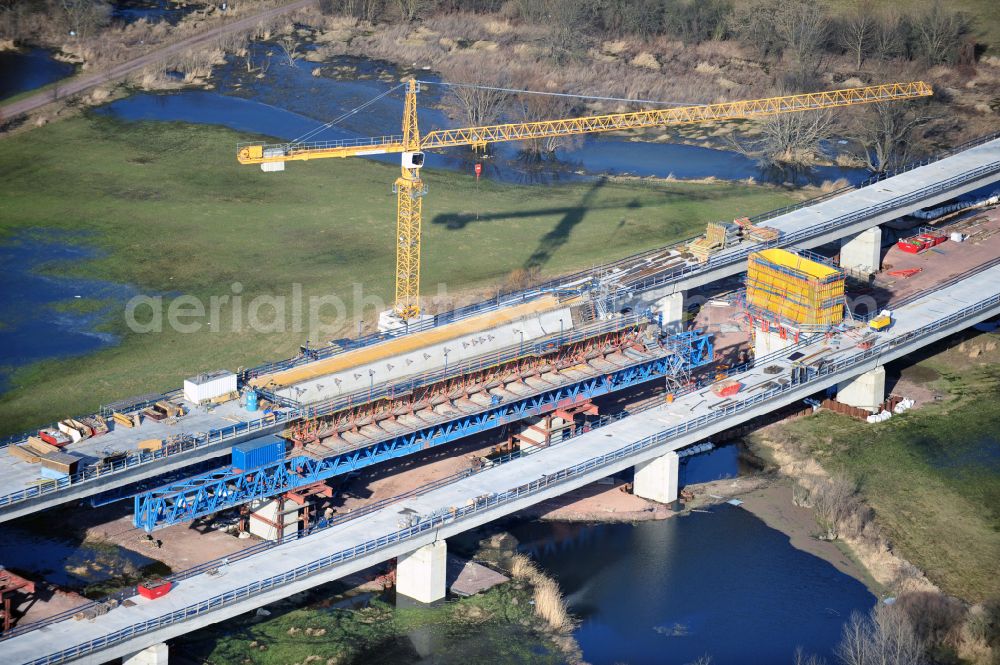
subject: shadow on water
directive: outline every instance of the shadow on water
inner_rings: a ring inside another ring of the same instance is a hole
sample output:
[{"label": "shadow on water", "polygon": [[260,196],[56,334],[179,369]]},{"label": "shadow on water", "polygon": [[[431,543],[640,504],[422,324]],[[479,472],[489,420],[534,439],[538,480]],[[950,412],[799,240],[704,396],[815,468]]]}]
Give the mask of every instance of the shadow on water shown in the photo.
[{"label": "shadow on water", "polygon": [[784,534],[770,528],[747,511],[726,505],[686,517],[634,524],[590,525],[531,522],[510,529],[526,551],[533,551],[540,565],[560,583],[572,613],[581,620],[575,634],[586,661],[596,665],[626,662],[635,665],[689,663],[707,652],[718,665],[791,663],[796,646],[830,659],[843,623],[853,610],[866,610],[876,601],[863,585],[822,560],[793,548]]},{"label": "shadow on water", "polygon": [[157,23],[163,21],[175,26],[184,16],[204,6],[203,4],[195,2],[187,3],[178,3],[173,0],[115,0],[112,4],[111,20],[129,24],[144,19],[151,23]]},{"label": "shadow on water", "polygon": [[39,48],[32,48],[15,51],[0,51],[0,100],[41,87],[74,74],[75,65],[55,60],[50,51]]}]

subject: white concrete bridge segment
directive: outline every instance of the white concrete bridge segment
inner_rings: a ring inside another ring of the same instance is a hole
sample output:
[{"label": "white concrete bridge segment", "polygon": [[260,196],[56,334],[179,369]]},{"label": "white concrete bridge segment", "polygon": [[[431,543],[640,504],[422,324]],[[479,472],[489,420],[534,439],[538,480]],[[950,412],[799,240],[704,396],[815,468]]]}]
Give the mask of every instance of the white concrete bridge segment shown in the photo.
[{"label": "white concrete bridge segment", "polygon": [[400,381],[412,376],[443,369],[499,349],[522,344],[529,345],[536,339],[562,332],[569,332],[574,326],[570,307],[561,307],[528,316],[487,330],[475,331],[460,337],[416,349],[410,352],[373,361],[295,384],[277,391],[278,395],[306,404],[337,397],[368,389],[372,386]]},{"label": "white concrete bridge segment", "polygon": [[[991,141],[864,188],[777,217],[764,223],[789,233],[815,226],[845,213],[880,203],[963,173],[1000,163],[1000,139]],[[203,460],[226,455],[232,444],[249,437],[241,437],[221,444],[207,446],[171,459],[138,466],[92,482],[82,483],[42,496],[0,507],[0,522],[70,501],[82,499],[115,487],[163,474]],[[797,247],[809,248],[845,237],[849,237],[922,207],[931,206],[969,191],[1000,180],[999,169],[942,192],[830,231],[818,237],[793,245]],[[745,260],[695,272],[680,279],[634,295],[627,303],[637,308],[654,306],[662,299],[661,305],[669,305],[671,317],[686,290],[743,272]],[[123,434],[119,431],[73,448],[74,452],[83,452],[98,457],[106,447],[134,450],[140,439],[157,438],[159,424],[150,424]],[[0,492],[6,494],[26,487],[37,478],[37,469],[9,457],[0,451]],[[246,414],[235,404],[222,406],[214,412],[182,419],[183,429],[205,431],[233,423],[230,419],[247,420]],[[365,371],[358,381],[371,383],[371,379]],[[576,277],[576,283],[587,282],[592,276]],[[252,435],[259,436],[280,429],[276,427]],[[729,250],[715,256],[725,257]],[[165,431],[164,437],[177,432]]]},{"label": "white concrete bridge segment", "polygon": [[[881,181],[781,215],[760,224],[781,230],[784,236],[811,229],[842,216],[862,211],[914,193],[963,174],[986,168],[990,171],[937,193],[922,196],[912,202],[896,206],[829,230],[808,239],[795,242],[789,248],[812,249],[843,238],[852,238],[866,230],[897,219],[914,211],[943,202],[1000,180],[1000,138]],[[712,255],[711,261],[723,264],[696,271],[665,284],[635,294],[633,304],[637,307],[652,307],[663,296],[700,287],[745,271],[745,260],[736,260],[731,263],[724,262],[725,256],[735,256],[747,249],[748,245],[740,245]]]},{"label": "white concrete bridge segment", "polygon": [[[92,621],[66,621],[0,641],[6,663],[23,663],[130,628],[140,622],[155,621],[159,626],[77,658],[55,659],[47,662],[77,662],[97,665],[281,599],[295,593],[366,568],[523,509],[632,466],[642,464],[849,379],[985,319],[1000,316],[1000,298],[966,316],[910,340],[903,336],[972,305],[1000,289],[1000,266],[996,266],[897,309],[897,323],[880,337],[883,341],[904,340],[890,349],[867,353],[863,361],[748,405],[745,409],[713,418],[720,401],[709,390],[681,396],[672,404],[643,412],[500,466],[384,508],[376,512],[226,566],[219,576],[199,575],[180,582],[167,596],[151,601],[138,598],[134,607],[119,607]],[[466,506],[471,499],[506,491],[612,452],[614,460],[579,471],[561,483],[542,485],[538,490],[443,523],[417,535],[257,593],[238,597],[216,609],[197,615],[190,607],[207,606],[209,599],[310,563],[323,555],[366,543],[382,534],[397,533],[404,509],[423,516],[450,512],[452,507]],[[747,387],[742,399],[751,399],[755,386],[786,374],[792,365],[786,360],[769,361],[739,377]],[[674,427],[706,418],[713,419],[637,452],[619,453],[625,446]],[[834,361],[860,353],[853,341],[843,337],[832,344],[825,358]],[[808,355],[828,344],[821,339],[802,351]],[[780,365],[784,374],[770,375],[762,371],[768,365]]]},{"label": "white concrete bridge segment", "polygon": [[[240,442],[279,432],[287,425],[282,423],[262,427],[243,435],[166,457],[140,464],[45,494],[29,498],[7,506],[0,506],[0,523],[68,502],[84,499],[121,486],[166,474],[206,460],[230,456],[232,446]],[[209,413],[204,407],[195,407],[173,427],[150,420],[144,421],[140,428],[130,429],[119,427],[109,433],[74,445],[70,452],[85,455],[89,463],[94,463],[106,449],[136,452],[139,440],[161,438],[180,433],[207,432],[213,429],[229,427],[238,422],[248,422],[260,417],[261,413],[249,414],[234,401],[219,406]],[[11,457],[7,451],[0,449],[0,456],[6,457],[0,465],[0,495],[30,487],[31,482],[39,477],[40,466]]]}]

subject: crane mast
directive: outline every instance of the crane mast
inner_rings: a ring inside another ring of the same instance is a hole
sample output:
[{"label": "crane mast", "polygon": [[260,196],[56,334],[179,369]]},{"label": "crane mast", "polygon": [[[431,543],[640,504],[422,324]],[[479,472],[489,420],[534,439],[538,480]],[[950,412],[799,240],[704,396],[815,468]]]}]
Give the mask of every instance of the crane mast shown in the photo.
[{"label": "crane mast", "polygon": [[420,178],[420,169],[423,164],[424,154],[420,150],[420,137],[417,114],[416,95],[419,91],[419,83],[411,79],[408,83],[405,98],[402,141],[404,148],[402,155],[401,174],[394,187],[397,198],[397,232],[395,298],[395,313],[405,322],[419,315],[420,243],[422,202],[426,190]]},{"label": "crane mast", "polygon": [[401,153],[401,173],[393,185],[397,200],[397,234],[394,314],[403,324],[419,316],[420,245],[422,198],[427,192],[419,174],[425,160],[423,150],[456,146],[485,147],[488,143],[646,128],[735,119],[746,119],[779,114],[927,97],[933,94],[931,86],[923,82],[896,83],[751,100],[623,113],[431,131],[422,137],[419,132],[416,96],[420,89],[420,82],[412,79],[406,85],[402,134],[356,140],[280,144],[246,143],[237,146],[237,159],[242,164],[258,164],[266,171],[283,170],[284,162],[326,158]]}]

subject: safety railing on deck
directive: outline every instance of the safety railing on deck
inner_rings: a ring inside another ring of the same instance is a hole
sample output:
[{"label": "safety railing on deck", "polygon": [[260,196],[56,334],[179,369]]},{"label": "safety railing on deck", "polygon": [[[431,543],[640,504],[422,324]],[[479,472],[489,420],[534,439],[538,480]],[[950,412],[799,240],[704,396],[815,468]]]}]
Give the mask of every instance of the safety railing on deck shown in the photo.
[{"label": "safety railing on deck", "polygon": [[[527,301],[542,294],[558,290],[565,285],[600,276],[602,272],[678,246],[691,241],[689,240],[636,253],[595,269],[587,269],[545,282],[529,289],[520,291],[499,292],[496,298],[435,315],[433,319],[409,326],[393,333],[376,333],[359,337],[344,347],[330,346],[313,350],[308,355],[264,364],[242,371],[239,378],[244,381],[255,376],[291,368],[303,364],[396,337],[434,328],[475,314],[488,312],[513,303]],[[959,153],[1000,138],[1000,131],[975,138],[960,145],[921,160],[911,162],[890,172],[881,173],[856,185],[851,185],[787,206],[756,215],[750,218],[752,222],[759,223],[839,196],[847,192],[866,187],[886,179],[947,158]],[[649,288],[672,280],[681,275],[673,271],[667,275],[660,275],[650,280],[663,277],[663,281],[650,282],[642,281],[628,285],[628,289]],[[27,441],[28,432],[0,438],[0,449],[8,445]],[[707,267],[702,264],[683,274]],[[771,245],[755,245],[754,250]],[[4,505],[0,498],[0,506]]]},{"label": "safety railing on deck", "polygon": [[211,430],[207,433],[190,435],[179,441],[171,442],[158,451],[137,451],[109,465],[95,465],[73,475],[56,480],[46,480],[33,487],[0,496],[0,507],[9,505],[62,490],[79,483],[104,477],[171,456],[234,439],[256,432],[270,431],[276,425],[300,419],[327,415],[355,405],[386,397],[400,396],[411,390],[473,370],[511,361],[524,356],[526,351],[536,355],[550,352],[554,348],[615,331],[634,327],[650,319],[646,314],[637,314],[534,340],[523,347],[511,347],[480,358],[458,363],[453,367],[422,375],[406,381],[374,387],[369,391],[363,390],[306,407],[269,393],[267,397],[288,403],[289,411],[274,411],[259,419]]},{"label": "safety railing on deck", "polygon": [[[785,384],[718,408],[713,411],[607,453],[554,472],[502,492],[470,498],[466,505],[447,509],[421,519],[416,524],[331,554],[277,575],[253,582],[162,616],[136,623],[107,635],[31,661],[29,665],[49,665],[85,655],[127,640],[152,630],[188,619],[326,570],[340,563],[358,558],[475,514],[490,510],[600,469],[712,423],[749,409],[789,391],[798,390],[825,377],[859,365],[917,339],[931,334],[983,311],[1000,305],[1000,294],[996,294],[945,317],[842,359],[822,364],[805,380],[797,384]],[[785,356],[789,350],[785,349],[779,353]],[[766,362],[767,358],[760,358],[757,363]]]}]

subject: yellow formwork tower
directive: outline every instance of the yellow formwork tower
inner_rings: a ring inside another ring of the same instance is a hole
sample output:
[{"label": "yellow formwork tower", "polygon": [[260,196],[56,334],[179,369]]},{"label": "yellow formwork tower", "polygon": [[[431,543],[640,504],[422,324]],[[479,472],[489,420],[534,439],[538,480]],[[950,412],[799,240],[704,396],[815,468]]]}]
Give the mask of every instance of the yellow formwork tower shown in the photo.
[{"label": "yellow formwork tower", "polygon": [[746,298],[747,305],[753,315],[802,330],[822,330],[838,324],[844,319],[845,277],[843,271],[784,249],[767,249],[750,254],[748,262]]}]

